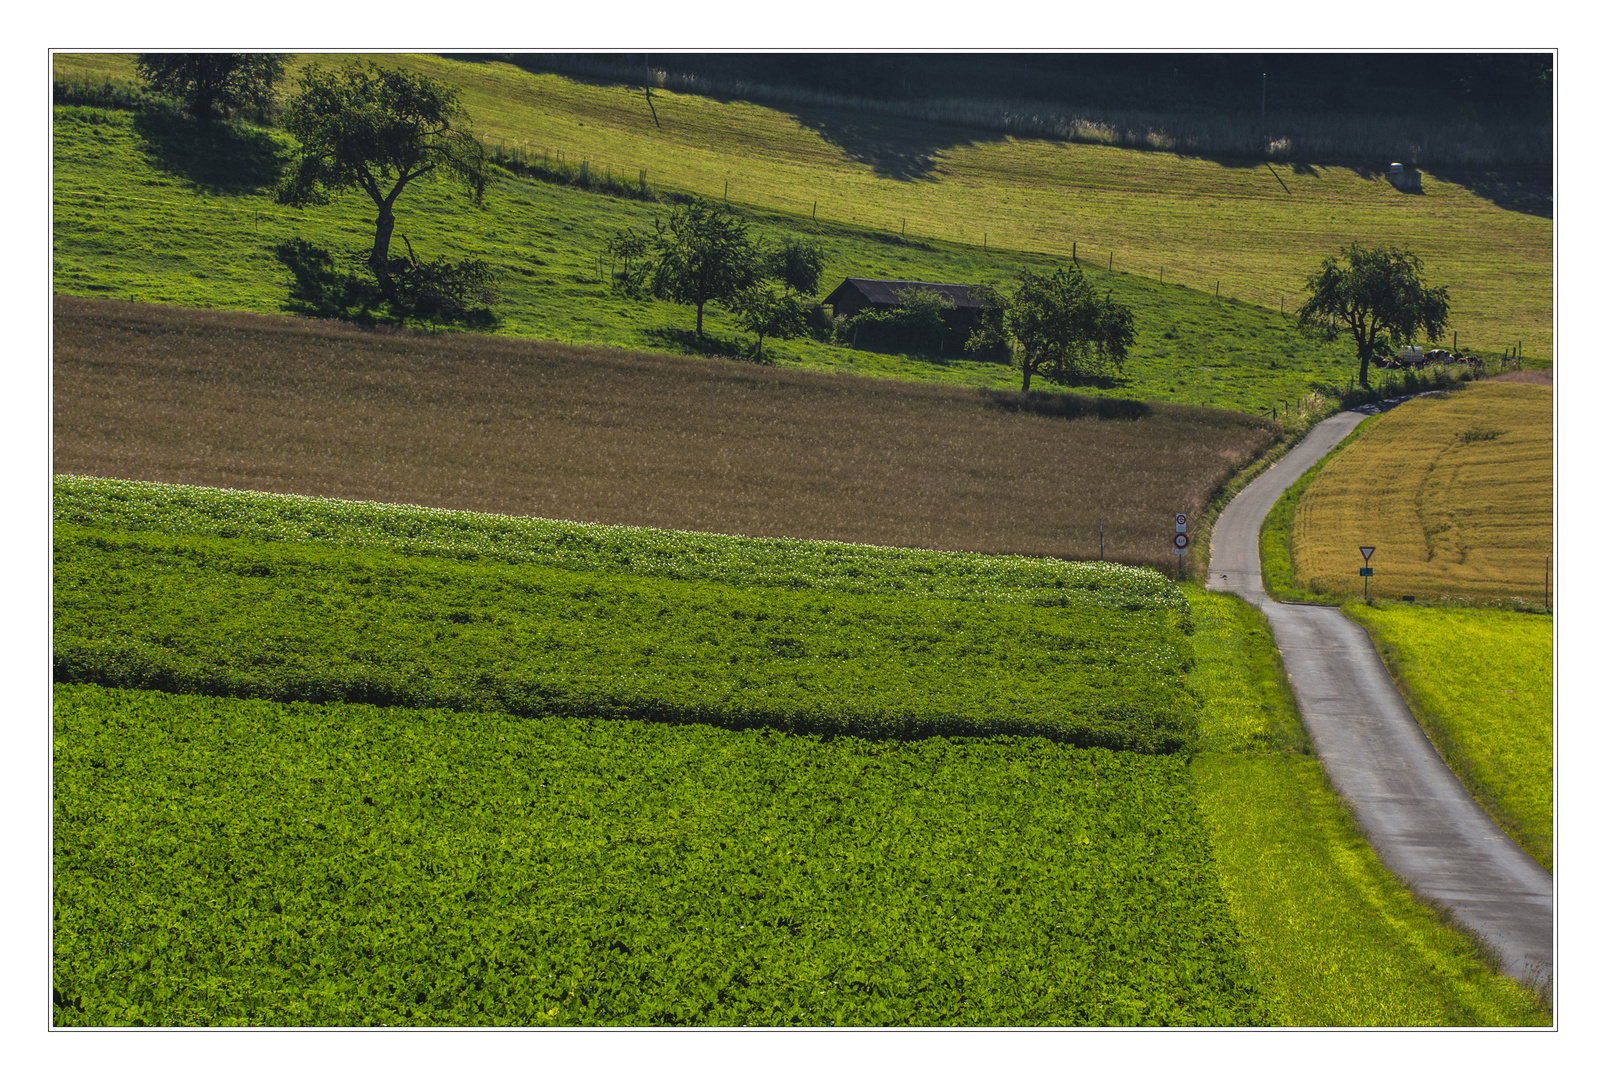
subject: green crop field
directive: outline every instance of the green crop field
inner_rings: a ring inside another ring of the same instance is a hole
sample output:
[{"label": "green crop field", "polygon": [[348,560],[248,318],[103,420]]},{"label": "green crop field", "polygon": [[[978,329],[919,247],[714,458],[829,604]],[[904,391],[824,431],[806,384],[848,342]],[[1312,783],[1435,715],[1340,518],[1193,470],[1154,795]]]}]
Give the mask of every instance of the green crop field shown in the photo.
[{"label": "green crop field", "polygon": [[[668,580],[652,572],[546,566],[451,550],[434,556],[335,545],[97,527],[69,484],[57,484],[55,537],[55,660],[57,680],[289,700],[366,702],[516,713],[608,716],[863,736],[1041,734],[1084,745],[1167,752],[1192,744],[1194,719],[1180,681],[1189,655],[1181,635],[1184,606],[1154,571],[1038,560],[1015,572],[1036,587],[1026,602],[976,604],[974,590],[951,595],[965,556],[942,572],[949,596],[872,594],[819,584],[758,587],[751,581]],[[875,575],[878,563],[942,562],[938,556],[892,550],[859,564],[860,574]],[[607,544],[607,531],[573,525],[574,543],[588,549]],[[728,542],[719,562],[736,564],[751,546]],[[436,527],[447,536],[474,525],[458,516]],[[632,547],[670,548],[671,538],[649,536]],[[139,501],[144,486],[120,485],[122,495]],[[347,511],[338,503],[320,512],[337,518]]]},{"label": "green crop field", "polygon": [[[1174,705],[1200,702],[1207,755],[1303,753],[1291,713],[1267,739],[1245,731],[1219,681],[1270,664],[1266,641],[1228,635],[1197,675],[1188,636],[1194,600],[1149,571],[1042,560],[667,533],[65,477],[57,480],[57,664],[55,763],[56,1022],[64,1025],[673,1024],[1543,1024],[1527,992],[1490,974],[1463,941],[1395,891],[1383,915],[1356,914],[1361,929],[1301,952],[1349,948],[1343,962],[1367,967],[1367,949],[1402,950],[1388,927],[1404,919],[1413,941],[1390,967],[1433,989],[1407,1011],[1364,1004],[1365,979],[1334,987],[1321,1007],[1289,999],[1275,933],[1250,941],[1237,929],[1268,884],[1220,870],[1211,851],[1238,810],[1201,807],[1181,748],[1200,745],[1200,722]],[[928,654],[919,723],[947,714],[983,720],[935,737],[876,739],[882,681]],[[553,671],[571,660],[591,699],[548,697],[573,716],[483,710],[544,660]],[[1044,672],[1040,702],[1093,703],[1103,731],[1051,724],[1009,731],[1010,695]],[[766,725],[789,679],[836,681],[792,710],[792,732]],[[634,678],[631,660],[653,649],[656,680]],[[1116,657],[1090,664],[1079,626]],[[835,617],[851,610],[862,633],[832,637]],[[994,629],[968,641],[959,626],[980,618]],[[740,672],[768,685],[744,702]]]},{"label": "green crop field", "polygon": [[1039,739],[866,741],[648,724],[340,705],[287,705],[66,686],[57,697],[57,1021],[64,1024],[445,1025],[1242,1025],[1262,1019],[1179,759],[1065,747]]}]

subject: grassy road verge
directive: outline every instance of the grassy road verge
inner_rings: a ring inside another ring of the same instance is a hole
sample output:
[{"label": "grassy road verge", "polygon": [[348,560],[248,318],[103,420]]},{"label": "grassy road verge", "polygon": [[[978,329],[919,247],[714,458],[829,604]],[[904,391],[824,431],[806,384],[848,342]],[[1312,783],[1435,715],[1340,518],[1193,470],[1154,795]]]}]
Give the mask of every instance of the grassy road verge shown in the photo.
[{"label": "grassy road verge", "polygon": [[1344,613],[1367,629],[1421,725],[1443,758],[1492,818],[1546,869],[1553,869],[1553,619],[1537,613],[1346,603]]},{"label": "grassy road verge", "polygon": [[1190,588],[1197,665],[1189,679],[1203,702],[1202,749],[1190,765],[1224,887],[1276,1023],[1297,1026],[1549,1025],[1550,1015],[1531,991],[1496,973],[1472,942],[1419,902],[1383,867],[1328,782],[1320,763],[1311,753],[1267,627],[1256,611],[1236,598]]}]

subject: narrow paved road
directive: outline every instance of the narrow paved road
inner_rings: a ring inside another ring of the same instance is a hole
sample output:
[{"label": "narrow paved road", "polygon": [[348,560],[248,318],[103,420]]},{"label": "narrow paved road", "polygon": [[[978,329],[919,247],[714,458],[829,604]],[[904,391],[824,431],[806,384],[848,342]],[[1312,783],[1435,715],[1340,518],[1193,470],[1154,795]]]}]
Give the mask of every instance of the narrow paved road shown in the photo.
[{"label": "narrow paved road", "polygon": [[1499,952],[1503,972],[1515,978],[1531,977],[1547,987],[1553,971],[1553,877],[1488,818],[1442,761],[1413,718],[1364,631],[1334,608],[1271,602],[1262,585],[1258,547],[1260,524],[1280,494],[1366,418],[1363,412],[1343,412],[1319,424],[1287,456],[1248,486],[1221,514],[1214,529],[1208,588],[1237,594],[1266,613],[1316,751],[1385,865],[1422,895],[1441,901]]}]

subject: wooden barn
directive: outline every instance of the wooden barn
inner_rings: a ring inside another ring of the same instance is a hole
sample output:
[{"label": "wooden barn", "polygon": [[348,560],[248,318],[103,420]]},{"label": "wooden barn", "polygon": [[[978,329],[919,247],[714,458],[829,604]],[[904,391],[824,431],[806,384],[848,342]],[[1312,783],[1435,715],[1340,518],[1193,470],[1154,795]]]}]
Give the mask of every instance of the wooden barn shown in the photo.
[{"label": "wooden barn", "polygon": [[955,309],[948,319],[956,329],[969,328],[983,304],[969,295],[971,287],[966,285],[923,282],[918,281],[847,278],[824,299],[823,303],[830,306],[834,317],[843,318],[867,308],[888,310],[899,306],[899,293],[912,289],[938,293],[952,302]]}]

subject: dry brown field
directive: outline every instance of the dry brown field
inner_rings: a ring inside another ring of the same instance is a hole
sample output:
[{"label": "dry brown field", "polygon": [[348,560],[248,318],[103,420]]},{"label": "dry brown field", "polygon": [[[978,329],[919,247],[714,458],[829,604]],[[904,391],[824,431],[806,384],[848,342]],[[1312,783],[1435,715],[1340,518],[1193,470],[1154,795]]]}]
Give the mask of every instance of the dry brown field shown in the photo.
[{"label": "dry brown field", "polygon": [[[1553,389],[1541,381],[1515,380],[1478,382],[1459,392],[1419,397],[1388,412],[1328,464],[1306,490],[1295,512],[1292,541],[1295,580],[1318,592],[1362,594],[1360,545],[1373,545],[1371,595],[1541,601],[1545,593],[1546,559],[1553,551]],[[1550,568],[1550,588],[1553,596],[1556,576]]]},{"label": "dry brown field", "polygon": [[398,503],[611,524],[1080,559],[1098,558],[1101,521],[1109,560],[1169,566],[1174,512],[1199,513],[1230,472],[1277,436],[1274,422],[1194,407],[1016,394],[507,338],[371,330],[315,320],[58,297],[54,304],[53,468],[66,473]]}]

